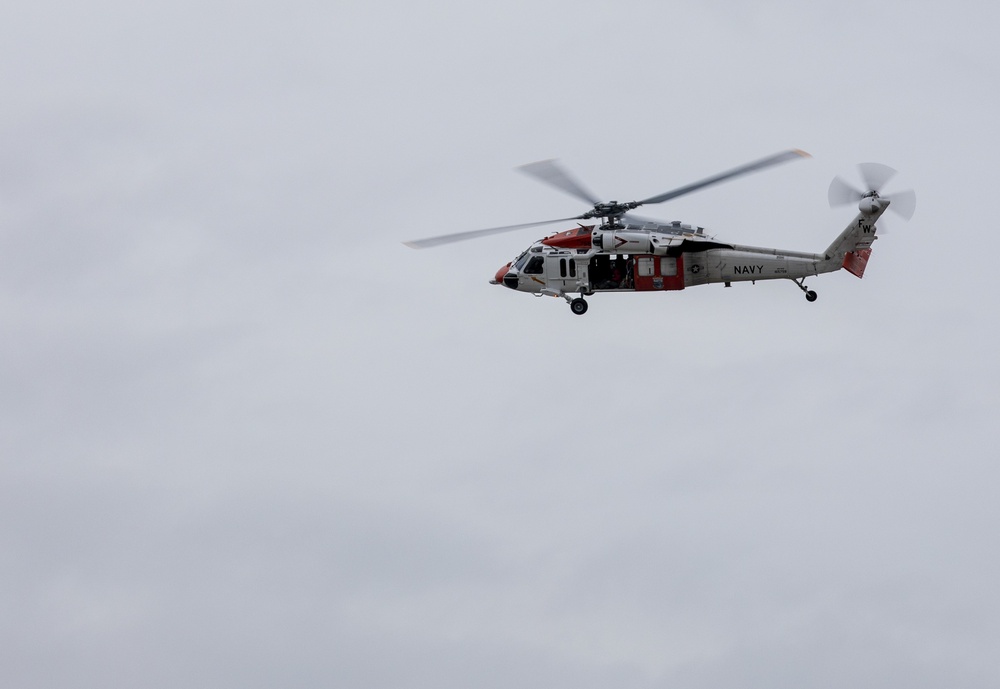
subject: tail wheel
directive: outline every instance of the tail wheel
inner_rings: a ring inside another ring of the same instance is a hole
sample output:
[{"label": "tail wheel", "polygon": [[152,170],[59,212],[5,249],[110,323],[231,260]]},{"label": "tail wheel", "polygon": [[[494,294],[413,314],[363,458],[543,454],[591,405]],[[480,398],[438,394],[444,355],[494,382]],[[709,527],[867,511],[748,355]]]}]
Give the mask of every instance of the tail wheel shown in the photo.
[{"label": "tail wheel", "polygon": [[582,298],[574,298],[570,303],[570,307],[573,313],[577,315],[582,315],[586,313],[588,309],[588,303]]},{"label": "tail wheel", "polygon": [[812,290],[808,290],[805,294],[807,301],[811,302],[815,302],[818,296],[816,292]]}]

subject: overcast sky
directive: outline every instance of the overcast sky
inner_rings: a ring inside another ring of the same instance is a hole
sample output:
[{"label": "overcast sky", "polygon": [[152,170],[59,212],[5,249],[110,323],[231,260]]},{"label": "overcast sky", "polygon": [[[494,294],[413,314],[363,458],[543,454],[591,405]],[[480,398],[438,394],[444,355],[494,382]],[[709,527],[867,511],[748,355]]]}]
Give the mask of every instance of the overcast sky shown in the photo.
[{"label": "overcast sky", "polygon": [[[0,6],[0,592],[0,685],[7,687],[357,687],[512,688],[820,687],[993,688],[1000,685],[1000,562],[997,229],[1000,11],[987,3],[611,2],[155,2],[41,0]],[[890,215],[862,281],[843,271],[806,281],[820,296],[810,305],[792,283],[712,285],[670,294],[595,295],[584,318],[556,299],[537,299],[487,284],[493,273],[550,227],[417,252],[400,243],[411,238],[579,214],[580,203],[511,170],[519,164],[556,157],[605,200],[641,199],[793,146],[813,156],[643,211],[703,226],[726,242],[822,251],[855,214],[826,204],[827,185],[836,174],[857,181],[855,163],[877,161],[900,170],[888,189],[916,189],[917,211],[910,223]]]}]

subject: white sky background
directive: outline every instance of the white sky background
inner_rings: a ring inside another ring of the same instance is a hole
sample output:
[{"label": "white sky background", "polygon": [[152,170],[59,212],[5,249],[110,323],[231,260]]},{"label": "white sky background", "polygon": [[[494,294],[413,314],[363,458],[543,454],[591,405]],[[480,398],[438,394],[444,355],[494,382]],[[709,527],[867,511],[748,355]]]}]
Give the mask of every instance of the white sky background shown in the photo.
[{"label": "white sky background", "polygon": [[[0,686],[181,687],[996,687],[1000,681],[1000,510],[997,505],[996,187],[1000,11],[980,2],[880,4],[579,2],[431,3],[120,3],[9,3],[0,10],[0,590]],[[862,282],[843,272],[812,279],[814,305],[789,283],[703,287],[673,294],[595,296],[582,319],[556,299],[532,299],[486,283],[496,270],[549,227],[414,253],[403,239],[581,213],[581,204],[510,170],[516,165],[556,156],[604,199],[640,199],[793,146],[816,156],[673,201],[644,214],[703,225],[728,241],[818,252],[854,215],[825,204],[829,179],[869,160],[901,170],[889,189],[917,189],[917,212],[909,224],[891,216]]]}]

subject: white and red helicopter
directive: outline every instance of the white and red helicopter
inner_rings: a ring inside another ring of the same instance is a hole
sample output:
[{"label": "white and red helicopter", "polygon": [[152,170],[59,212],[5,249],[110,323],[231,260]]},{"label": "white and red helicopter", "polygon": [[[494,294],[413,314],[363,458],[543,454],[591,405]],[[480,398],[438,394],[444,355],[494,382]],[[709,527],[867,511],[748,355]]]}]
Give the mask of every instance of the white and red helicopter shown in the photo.
[{"label": "white and red helicopter", "polygon": [[499,269],[491,283],[540,296],[545,295],[565,298],[574,314],[582,315],[589,309],[585,297],[603,292],[674,291],[705,284],[782,279],[792,280],[812,303],[818,295],[805,285],[805,278],[842,269],[862,278],[877,234],[876,223],[888,207],[908,220],[915,210],[915,194],[911,190],[885,196],[879,193],[896,171],[877,162],[858,165],[864,186],[860,191],[837,176],[831,184],[828,195],[831,206],[857,203],[859,214],[821,254],[731,244],[706,235],[704,228],[676,222],[667,223],[636,217],[630,212],[641,206],[661,203],[721,182],[785,162],[810,156],[795,148],[638,202],[602,202],[555,162],[550,160],[525,165],[518,169],[591,205],[592,209],[573,217],[450,234],[406,242],[409,247],[423,248],[552,223],[601,218],[601,225],[582,225],[538,240],[511,262]]}]

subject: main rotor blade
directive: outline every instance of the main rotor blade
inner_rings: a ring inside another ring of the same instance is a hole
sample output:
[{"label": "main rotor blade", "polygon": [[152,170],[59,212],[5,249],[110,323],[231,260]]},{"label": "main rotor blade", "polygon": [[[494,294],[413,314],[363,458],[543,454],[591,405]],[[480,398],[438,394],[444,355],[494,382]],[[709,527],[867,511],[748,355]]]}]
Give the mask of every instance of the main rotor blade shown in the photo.
[{"label": "main rotor blade", "polygon": [[551,185],[566,193],[591,205],[600,204],[600,199],[582,185],[579,181],[558,165],[555,160],[544,160],[517,167],[520,171],[543,182]]},{"label": "main rotor blade", "polygon": [[490,228],[449,234],[404,242],[408,246],[415,249],[427,248],[510,231],[560,222],[564,222],[582,219],[582,215],[573,217],[557,219],[513,225]]},{"label": "main rotor blade", "polygon": [[644,200],[638,203],[643,204],[651,204],[660,203],[701,189],[732,178],[802,157],[812,157],[807,153],[798,149],[793,149],[767,157],[714,176]]},{"label": "main rotor blade", "polygon": [[885,184],[896,174],[896,170],[888,166],[878,163],[860,163],[858,168],[868,191],[880,191]]}]

